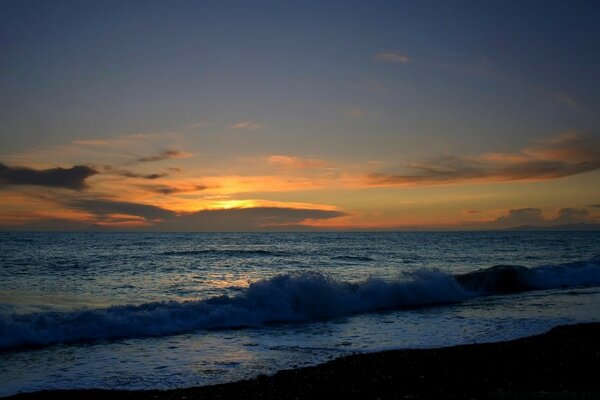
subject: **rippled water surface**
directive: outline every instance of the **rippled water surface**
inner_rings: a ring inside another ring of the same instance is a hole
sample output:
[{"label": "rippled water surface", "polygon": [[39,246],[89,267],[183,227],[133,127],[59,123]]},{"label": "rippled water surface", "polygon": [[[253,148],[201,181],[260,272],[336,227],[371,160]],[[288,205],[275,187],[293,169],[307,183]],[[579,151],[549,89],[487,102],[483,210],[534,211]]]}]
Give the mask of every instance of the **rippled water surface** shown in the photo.
[{"label": "rippled water surface", "polygon": [[170,388],[227,381],[296,366],[313,364],[344,354],[388,348],[421,347],[500,340],[541,332],[557,324],[600,320],[600,232],[552,232],[420,233],[246,233],[242,234],[108,233],[0,233],[0,395],[49,388]]}]

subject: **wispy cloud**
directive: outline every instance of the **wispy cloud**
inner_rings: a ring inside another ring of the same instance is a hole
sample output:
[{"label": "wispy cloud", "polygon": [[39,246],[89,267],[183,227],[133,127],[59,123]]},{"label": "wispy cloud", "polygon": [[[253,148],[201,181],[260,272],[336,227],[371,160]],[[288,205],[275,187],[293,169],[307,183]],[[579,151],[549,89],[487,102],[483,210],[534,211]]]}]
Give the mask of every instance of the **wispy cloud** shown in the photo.
[{"label": "wispy cloud", "polygon": [[137,143],[141,141],[145,141],[155,137],[160,134],[150,134],[138,133],[136,134],[123,135],[115,137],[102,139],[86,139],[74,140],[73,144],[84,146],[99,147],[121,147],[131,145]]},{"label": "wispy cloud", "polygon": [[316,220],[327,220],[348,215],[342,211],[315,209],[305,209],[278,207],[256,207],[254,208],[238,208],[211,210],[204,210],[192,213],[183,214],[178,218],[166,221],[160,225],[160,229],[182,231],[245,231],[313,229],[305,223]]},{"label": "wispy cloud", "polygon": [[208,186],[204,185],[194,185],[190,187],[186,187],[165,185],[147,185],[142,187],[142,188],[151,192],[156,193],[167,195],[182,193],[186,193],[200,191],[208,189]]},{"label": "wispy cloud", "polygon": [[158,173],[141,173],[132,171],[125,169],[118,168],[108,165],[102,165],[95,167],[98,169],[107,174],[121,176],[121,177],[130,178],[148,179],[151,180],[167,177],[170,174],[166,172]]},{"label": "wispy cloud", "polygon": [[298,157],[294,156],[282,155],[273,155],[268,158],[268,162],[272,164],[281,166],[289,168],[298,168],[302,169],[307,168],[317,168],[326,166],[326,161],[321,159],[305,158]]},{"label": "wispy cloud", "polygon": [[395,52],[380,52],[382,53],[377,53],[374,57],[375,60],[379,62],[394,63],[406,63],[410,61],[411,59],[407,56],[406,55]]},{"label": "wispy cloud", "polygon": [[193,155],[189,153],[176,150],[171,150],[167,149],[162,151],[158,154],[150,156],[145,157],[141,157],[136,160],[139,162],[153,162],[165,160],[170,159],[187,158]]},{"label": "wispy cloud", "polygon": [[253,121],[240,121],[242,122],[235,123],[229,126],[230,131],[231,130],[241,130],[254,131],[262,128],[264,126],[263,125],[257,122]]},{"label": "wispy cloud", "polygon": [[[85,213],[86,219],[77,218],[72,220],[81,222],[80,227],[97,225],[116,229],[129,228],[174,231],[241,231],[314,229],[306,224],[346,216],[347,214],[332,207],[307,204],[243,201],[233,202],[233,207],[204,209],[197,211],[176,211],[160,206],[134,201],[124,201],[111,198],[62,198],[57,200],[68,209]],[[50,229],[53,221],[61,222],[65,220],[49,217],[37,216],[34,221],[49,220],[44,226]],[[29,220],[21,220],[23,229],[27,229]]]},{"label": "wispy cloud", "polygon": [[522,208],[506,210],[502,215],[490,221],[481,223],[481,227],[489,228],[500,229],[524,226],[543,227],[549,227],[561,225],[584,223],[594,223],[595,221],[590,218],[590,212],[582,208],[573,208],[569,207],[559,209],[545,216],[541,208]]},{"label": "wispy cloud", "polygon": [[588,217],[590,216],[590,212],[588,210],[581,208],[563,208],[558,210],[556,218],[552,219],[552,222],[556,224],[564,224],[585,222],[588,221]]},{"label": "wispy cloud", "polygon": [[105,199],[70,199],[65,204],[75,209],[85,211],[93,214],[98,218],[102,219],[116,214],[120,215],[140,217],[146,220],[154,221],[155,220],[163,220],[172,218],[176,215],[173,211],[151,205],[132,202],[107,200]]},{"label": "wispy cloud", "polygon": [[510,227],[527,225],[532,226],[543,225],[545,222],[541,209],[537,208],[521,208],[519,209],[511,209],[501,216],[492,221],[491,224],[500,227]]},{"label": "wispy cloud", "polygon": [[149,173],[151,174],[136,173],[131,171],[125,170],[112,170],[116,172],[121,176],[129,178],[134,178],[147,179],[152,180],[162,178],[168,176],[168,174],[166,173]]},{"label": "wispy cloud", "polygon": [[30,185],[63,188],[77,190],[81,190],[87,187],[85,180],[99,172],[94,169],[84,165],[77,165],[70,168],[53,168],[37,170],[32,168],[20,167],[10,167],[0,163],[0,187],[7,185]]},{"label": "wispy cloud", "polygon": [[409,186],[466,183],[475,183],[521,181],[534,181],[554,179],[596,170],[600,168],[600,144],[596,141],[576,133],[570,133],[550,138],[539,142],[533,146],[514,153],[489,153],[476,156],[450,156],[440,157],[429,162],[406,164],[407,173],[392,174],[386,173],[375,173],[367,175],[367,182],[372,185],[391,186]]},{"label": "wispy cloud", "polygon": [[581,108],[577,101],[571,96],[567,94],[559,92],[549,92],[549,95],[556,101],[565,105],[571,109],[575,111],[581,111]]}]

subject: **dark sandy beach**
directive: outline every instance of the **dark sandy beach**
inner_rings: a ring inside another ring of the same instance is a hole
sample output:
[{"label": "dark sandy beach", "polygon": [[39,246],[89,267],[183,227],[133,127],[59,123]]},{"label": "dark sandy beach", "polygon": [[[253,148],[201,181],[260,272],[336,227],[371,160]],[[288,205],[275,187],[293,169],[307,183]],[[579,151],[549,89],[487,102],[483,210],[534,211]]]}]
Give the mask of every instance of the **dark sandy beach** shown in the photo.
[{"label": "dark sandy beach", "polygon": [[116,391],[96,390],[52,391],[15,395],[10,399],[180,399],[309,399],[325,396],[329,398],[363,398],[368,399],[399,398],[422,399],[428,398],[461,399],[600,399],[600,322],[559,327],[541,335],[497,343],[465,345],[435,349],[401,350],[347,356],[313,367],[281,371],[272,376],[260,376],[255,379],[219,385],[164,391]]}]

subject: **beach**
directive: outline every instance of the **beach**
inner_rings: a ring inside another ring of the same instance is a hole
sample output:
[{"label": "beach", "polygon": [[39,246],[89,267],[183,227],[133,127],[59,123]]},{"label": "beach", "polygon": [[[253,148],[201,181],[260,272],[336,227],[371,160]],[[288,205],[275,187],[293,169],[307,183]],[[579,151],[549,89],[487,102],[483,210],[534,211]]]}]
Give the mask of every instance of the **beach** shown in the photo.
[{"label": "beach", "polygon": [[261,375],[254,379],[224,384],[173,390],[127,391],[93,390],[47,391],[16,395],[8,398],[16,400],[53,399],[289,399],[309,399],[324,396],[335,398],[355,397],[367,399],[401,398],[422,399],[430,398],[463,399],[600,399],[600,382],[597,378],[600,367],[600,322],[557,327],[544,334],[503,342],[475,344],[429,349],[396,350],[347,356],[317,366],[279,371],[271,376]]}]

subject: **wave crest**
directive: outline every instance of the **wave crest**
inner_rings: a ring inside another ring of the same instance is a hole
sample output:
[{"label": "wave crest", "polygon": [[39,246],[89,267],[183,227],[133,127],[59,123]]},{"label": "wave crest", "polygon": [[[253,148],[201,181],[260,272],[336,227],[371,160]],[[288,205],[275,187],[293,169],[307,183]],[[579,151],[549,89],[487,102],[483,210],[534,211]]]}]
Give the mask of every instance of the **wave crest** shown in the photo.
[{"label": "wave crest", "polygon": [[156,302],[137,305],[123,305],[106,308],[65,312],[42,312],[24,315],[10,314],[0,316],[0,351],[26,347],[122,338],[169,335],[205,329],[222,329],[257,326],[278,322],[309,321],[368,312],[453,303],[474,296],[563,287],[600,284],[600,257],[588,261],[534,268],[515,266],[498,266],[460,275],[450,275],[437,270],[419,270],[408,275],[407,280],[389,281],[370,279],[360,283],[344,283],[322,273],[304,272],[285,274],[255,282],[235,296],[219,296],[204,300],[180,302]]}]

